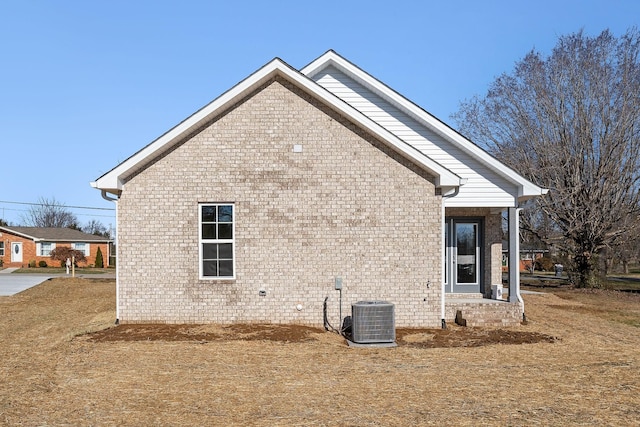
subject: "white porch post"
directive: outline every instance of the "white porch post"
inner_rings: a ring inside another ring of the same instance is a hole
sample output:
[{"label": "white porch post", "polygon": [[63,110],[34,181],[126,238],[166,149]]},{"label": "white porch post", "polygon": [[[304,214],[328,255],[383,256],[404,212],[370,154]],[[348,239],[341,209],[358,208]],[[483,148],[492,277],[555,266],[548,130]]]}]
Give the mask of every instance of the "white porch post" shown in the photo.
[{"label": "white porch post", "polygon": [[118,199],[114,200],[115,208],[115,223],[116,235],[114,241],[116,251],[115,255],[116,255],[116,293],[116,324],[119,324],[120,320],[120,275],[119,270],[120,258],[118,253],[119,243],[118,245],[119,233],[119,223],[118,219],[119,215],[118,206]]},{"label": "white porch post", "polygon": [[519,255],[520,251],[519,247],[519,215],[522,208],[508,208],[508,215],[509,249],[508,267],[509,277],[509,293],[508,302],[516,302],[520,301],[520,288]]}]

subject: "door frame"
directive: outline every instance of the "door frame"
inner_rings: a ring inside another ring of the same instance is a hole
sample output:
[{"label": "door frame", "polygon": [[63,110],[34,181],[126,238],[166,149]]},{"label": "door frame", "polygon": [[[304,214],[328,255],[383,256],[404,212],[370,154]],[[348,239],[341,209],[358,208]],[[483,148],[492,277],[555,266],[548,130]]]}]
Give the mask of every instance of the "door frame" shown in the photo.
[{"label": "door frame", "polygon": [[[454,216],[450,217],[445,217],[445,251],[444,255],[445,261],[445,293],[484,293],[484,261],[485,257],[484,242],[484,218],[480,217],[469,217]],[[457,224],[476,224],[476,283],[457,283],[457,248],[455,234]]]},{"label": "door frame", "polygon": [[[10,258],[12,263],[24,262],[23,261],[23,242],[11,242],[10,245],[11,256]],[[20,247],[19,252],[15,252],[15,247]],[[18,260],[18,256],[19,254],[19,258]]]}]

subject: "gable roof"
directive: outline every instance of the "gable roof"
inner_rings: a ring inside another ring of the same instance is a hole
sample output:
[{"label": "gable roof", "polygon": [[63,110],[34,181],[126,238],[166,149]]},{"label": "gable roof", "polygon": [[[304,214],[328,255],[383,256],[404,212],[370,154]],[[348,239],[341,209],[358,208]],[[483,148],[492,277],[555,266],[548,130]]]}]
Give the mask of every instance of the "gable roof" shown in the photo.
[{"label": "gable roof", "polygon": [[508,181],[516,185],[518,189],[517,199],[521,201],[545,194],[548,190],[540,187],[525,178],[455,130],[425,110],[347,60],[331,49],[302,69],[300,73],[312,78],[330,67],[335,68],[411,117],[419,123],[442,137]]},{"label": "gable roof", "polygon": [[0,228],[0,232],[10,233],[29,239],[36,241],[67,242],[110,242],[111,239],[101,236],[85,233],[78,230],[67,228],[37,227],[22,227],[4,226]]},{"label": "gable roof", "polygon": [[284,78],[329,107],[333,109],[375,136],[394,150],[407,158],[436,178],[436,187],[441,188],[443,193],[457,187],[463,183],[460,177],[427,156],[328,91],[306,76],[293,68],[280,59],[275,58],[264,66],[182,122],[91,183],[92,187],[102,190],[104,198],[107,192],[118,196],[125,181],[137,171],[143,169],[159,156],[184,140],[211,121],[216,116],[228,109],[266,82],[276,77]]}]

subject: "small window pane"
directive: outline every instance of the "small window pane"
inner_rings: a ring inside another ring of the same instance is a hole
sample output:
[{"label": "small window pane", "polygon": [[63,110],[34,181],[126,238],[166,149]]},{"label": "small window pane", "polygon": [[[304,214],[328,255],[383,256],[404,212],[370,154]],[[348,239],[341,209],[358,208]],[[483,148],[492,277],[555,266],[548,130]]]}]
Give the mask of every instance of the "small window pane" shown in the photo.
[{"label": "small window pane", "polygon": [[220,244],[219,247],[219,259],[232,259],[233,251],[233,245],[231,244]]},{"label": "small window pane", "polygon": [[218,227],[218,238],[221,239],[232,239],[232,233],[233,227],[232,229],[232,224],[219,224]]},{"label": "small window pane", "polygon": [[215,224],[203,224],[202,227],[202,238],[205,239],[216,239],[216,230],[217,228]]},{"label": "small window pane", "polygon": [[224,261],[219,261],[219,275],[222,277],[229,277],[233,276],[233,261],[231,260],[222,260]]},{"label": "small window pane", "polygon": [[232,211],[233,207],[230,205],[224,205],[218,207],[218,221],[221,222],[232,222],[233,220],[233,216]]},{"label": "small window pane", "polygon": [[218,245],[216,244],[203,244],[203,259],[210,260],[214,260],[218,258]]},{"label": "small window pane", "polygon": [[216,212],[216,206],[203,206],[202,209],[202,221],[205,222],[215,222],[217,217]]},{"label": "small window pane", "polygon": [[206,276],[218,276],[217,262],[215,261],[204,261],[203,264],[203,275]]}]

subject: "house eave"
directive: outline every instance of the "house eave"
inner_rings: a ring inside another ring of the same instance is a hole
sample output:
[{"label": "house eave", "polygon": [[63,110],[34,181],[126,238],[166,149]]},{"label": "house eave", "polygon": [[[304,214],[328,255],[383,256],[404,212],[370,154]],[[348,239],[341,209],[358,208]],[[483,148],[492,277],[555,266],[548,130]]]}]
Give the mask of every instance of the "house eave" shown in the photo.
[{"label": "house eave", "polygon": [[379,138],[395,151],[415,163],[435,177],[437,187],[459,186],[461,181],[459,176],[432,160],[379,125],[313,81],[278,58],[276,58],[238,84],[118,165],[114,168],[90,184],[93,187],[118,196],[127,178],[144,167],[175,144],[187,137],[201,126],[231,107],[267,81],[278,76],[287,79],[328,106],[360,126],[366,131]]},{"label": "house eave", "polygon": [[19,236],[27,239],[36,241],[38,238],[34,236],[33,236],[13,230],[9,228],[1,227],[0,225],[0,231],[1,231]]},{"label": "house eave", "polygon": [[548,190],[538,186],[501,162],[477,145],[446,124],[411,101],[347,60],[331,49],[324,54],[303,68],[301,73],[311,78],[327,67],[332,66],[345,73],[383,98],[387,100],[426,127],[438,134],[475,158],[483,164],[516,186],[517,191],[514,195],[520,202],[528,199],[546,194]]}]

